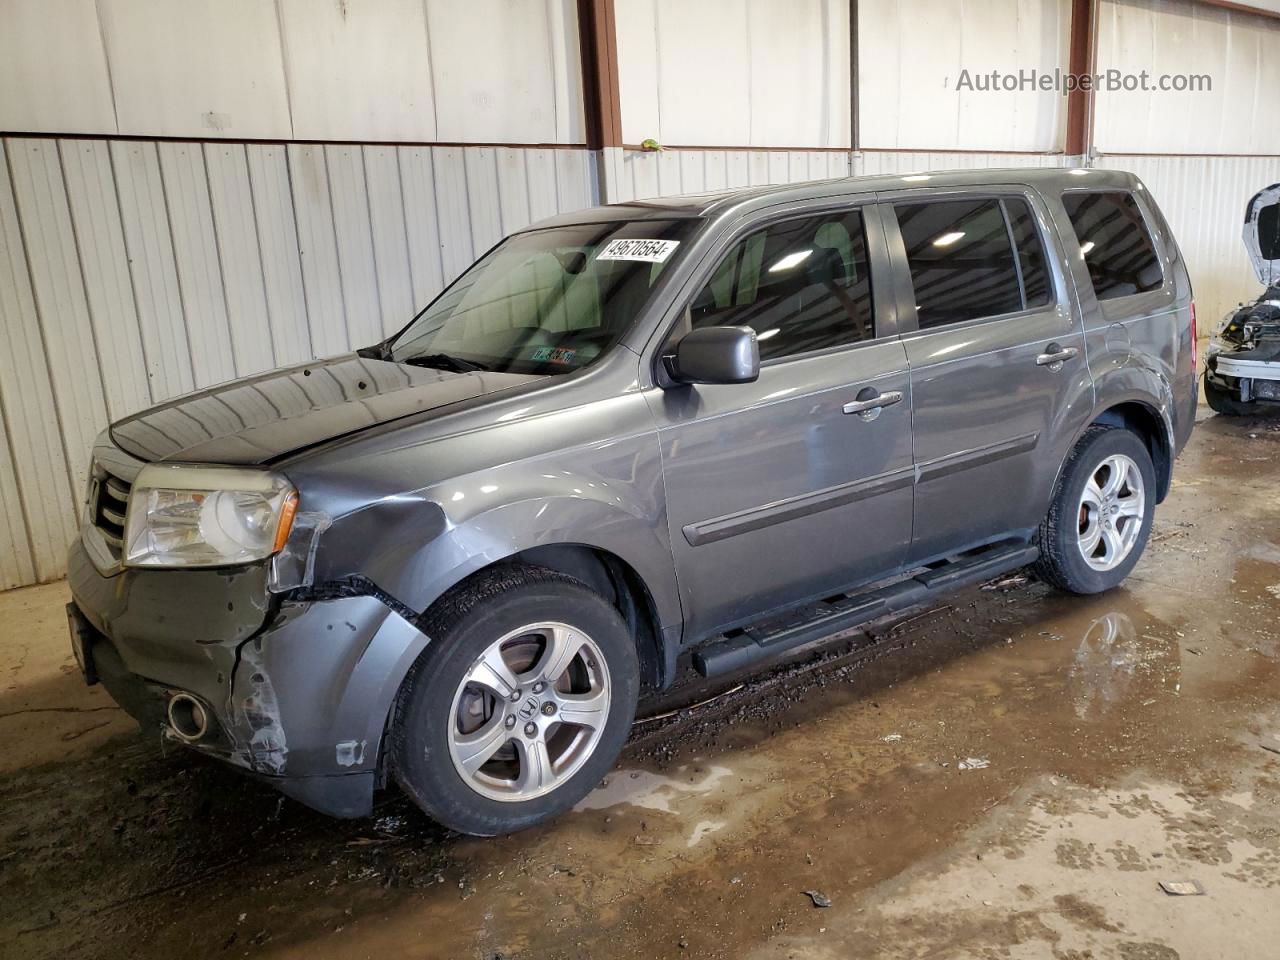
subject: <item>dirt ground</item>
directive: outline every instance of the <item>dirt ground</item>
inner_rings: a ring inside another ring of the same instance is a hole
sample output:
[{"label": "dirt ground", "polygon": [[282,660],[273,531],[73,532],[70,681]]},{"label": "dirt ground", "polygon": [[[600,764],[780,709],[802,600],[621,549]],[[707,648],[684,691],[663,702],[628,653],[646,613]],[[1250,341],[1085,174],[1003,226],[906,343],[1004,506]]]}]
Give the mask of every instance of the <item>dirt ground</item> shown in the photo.
[{"label": "dirt ground", "polygon": [[[543,828],[492,841],[459,837],[432,825],[396,794],[385,795],[369,821],[330,821],[229,770],[139,736],[101,690],[81,685],[68,650],[61,583],[0,594],[0,957],[559,958],[1030,958],[1154,960],[1280,957],[1280,496],[1280,421],[1201,418],[1143,560],[1124,588],[1093,598],[1066,597],[1019,576],[953,595],[944,605],[832,641],[767,674],[710,687],[692,682],[645,706],[619,767],[576,811]],[[1196,882],[1203,895],[1168,896],[1160,882]]]}]

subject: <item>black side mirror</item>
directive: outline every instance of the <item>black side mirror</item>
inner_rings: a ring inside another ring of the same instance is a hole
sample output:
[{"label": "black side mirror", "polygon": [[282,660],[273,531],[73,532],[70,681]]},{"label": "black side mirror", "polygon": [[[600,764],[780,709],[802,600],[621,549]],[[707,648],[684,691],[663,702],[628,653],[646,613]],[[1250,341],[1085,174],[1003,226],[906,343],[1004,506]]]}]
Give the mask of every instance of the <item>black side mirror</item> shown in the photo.
[{"label": "black side mirror", "polygon": [[754,330],[746,326],[713,326],[693,330],[678,341],[674,354],[665,357],[667,371],[673,380],[679,383],[698,384],[727,384],[753,382],[758,379],[760,366],[758,341]]}]

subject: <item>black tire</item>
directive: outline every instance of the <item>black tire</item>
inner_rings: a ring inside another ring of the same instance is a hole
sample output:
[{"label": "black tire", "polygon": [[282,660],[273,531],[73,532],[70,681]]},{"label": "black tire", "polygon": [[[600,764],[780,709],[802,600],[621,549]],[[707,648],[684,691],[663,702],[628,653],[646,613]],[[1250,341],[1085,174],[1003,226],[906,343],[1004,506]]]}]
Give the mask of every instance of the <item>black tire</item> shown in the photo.
[{"label": "black tire", "polygon": [[[532,827],[569,810],[603,779],[621,751],[634,718],[640,685],[638,659],[633,639],[616,607],[576,579],[544,567],[508,564],[477,574],[443,597],[425,615],[419,627],[432,639],[405,679],[392,723],[391,758],[395,779],[420,808],[447,828],[477,836],[494,836]],[[455,722],[453,703],[466,673],[492,642],[526,625],[548,621],[561,622],[582,631],[596,644],[608,669],[610,704],[599,740],[580,768],[551,792],[529,800],[495,800],[473,789],[452,761],[448,738]]]},{"label": "black tire", "polygon": [[[1047,515],[1039,530],[1040,557],[1033,569],[1041,579],[1067,592],[1084,595],[1099,593],[1113,588],[1125,579],[1141,557],[1149,538],[1156,499],[1156,481],[1150,454],[1144,442],[1134,433],[1126,429],[1097,425],[1089,428],[1068,455]],[[1086,484],[1103,460],[1115,454],[1127,455],[1139,468],[1144,486],[1144,509],[1140,531],[1127,556],[1111,570],[1100,571],[1087,564],[1080,548],[1080,501]]]},{"label": "black tire", "polygon": [[1259,405],[1254,402],[1245,403],[1235,399],[1232,395],[1214,384],[1206,377],[1203,384],[1207,403],[1215,413],[1228,416],[1251,416],[1257,414]]}]

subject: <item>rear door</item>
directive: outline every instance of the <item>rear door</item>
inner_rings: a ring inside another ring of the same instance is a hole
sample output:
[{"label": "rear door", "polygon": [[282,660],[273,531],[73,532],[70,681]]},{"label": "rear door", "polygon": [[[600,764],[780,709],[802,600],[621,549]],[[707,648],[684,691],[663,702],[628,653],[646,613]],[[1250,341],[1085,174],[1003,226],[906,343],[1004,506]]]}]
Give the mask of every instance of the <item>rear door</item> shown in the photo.
[{"label": "rear door", "polygon": [[1014,187],[930,195],[906,194],[891,198],[891,215],[885,218],[890,253],[900,272],[900,325],[912,380],[914,457],[917,473],[911,562],[927,562],[1009,535],[1030,536],[1044,515],[1059,464],[1089,404],[1070,401],[1090,392],[1081,325],[1073,313],[1063,279],[1066,274],[1043,203],[1033,192]]},{"label": "rear door", "polygon": [[847,203],[834,209],[829,201],[820,207],[754,221],[729,236],[691,285],[685,313],[665,339],[664,352],[689,328],[710,325],[749,325],[757,331],[762,362],[759,380],[746,384],[677,386],[648,392],[661,442],[670,538],[689,638],[703,637],[805,599],[825,596],[848,584],[877,576],[903,562],[910,538],[913,468],[911,459],[910,384],[905,352],[896,334],[883,231],[876,210]]}]

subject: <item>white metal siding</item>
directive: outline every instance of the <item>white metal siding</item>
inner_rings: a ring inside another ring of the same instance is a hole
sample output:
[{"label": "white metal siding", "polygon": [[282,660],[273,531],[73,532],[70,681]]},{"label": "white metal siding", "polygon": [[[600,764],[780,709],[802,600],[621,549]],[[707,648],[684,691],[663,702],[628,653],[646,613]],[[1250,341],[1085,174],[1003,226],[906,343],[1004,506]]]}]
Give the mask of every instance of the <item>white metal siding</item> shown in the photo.
[{"label": "white metal siding", "polygon": [[1280,89],[1280,20],[1179,0],[1104,0],[1100,7],[1098,33],[1098,71],[1114,69],[1133,74],[1148,70],[1152,84],[1162,75],[1205,74],[1211,78],[1212,90],[1195,92],[1099,90],[1096,100],[1095,144],[1105,153],[1239,154],[1280,154],[1280,125],[1277,121],[1277,93]]},{"label": "white metal siding", "polygon": [[613,184],[616,195],[609,198],[611,202],[684,194],[694,194],[750,186],[836,178],[850,176],[850,154],[843,151],[815,151],[713,150],[667,150],[660,152],[623,151],[606,151],[606,162],[613,164]]},{"label": "white metal siding", "polygon": [[843,0],[789,0],[785,4],[744,0],[621,0],[616,4],[619,81],[624,140],[635,145],[648,138],[675,145],[788,147],[847,147],[849,143],[850,102],[849,5]]},{"label": "white metal siding", "polygon": [[95,4],[79,0],[4,0],[0,13],[0,129],[28,132],[73,132],[106,134],[117,132],[106,57]]},{"label": "white metal siding", "polygon": [[109,421],[156,402],[221,380],[374,342],[398,326],[500,236],[543,216],[592,204],[596,188],[593,156],[584,150],[207,143],[5,138],[0,159],[0,445],[0,589],[58,577],[74,529],[92,438]]},{"label": "white metal siding", "polygon": [[585,141],[576,6],[571,0],[467,0],[426,0],[432,69],[437,97],[438,140],[480,142],[569,143]]},{"label": "white metal siding", "polygon": [[1050,74],[1067,63],[1070,4],[1056,0],[957,0],[948,4],[930,0],[863,0],[859,4],[859,82],[860,146],[899,150],[1055,151],[1061,150],[1066,100],[1059,92],[1033,90],[988,92],[958,89],[962,69],[972,74],[1034,70]]},{"label": "white metal siding", "polygon": [[11,586],[56,577],[62,569],[61,553],[74,530],[72,483],[62,442],[52,384],[33,293],[25,246],[19,227],[6,150],[0,156],[4,176],[0,184],[0,318],[3,322],[5,350],[0,350],[0,408],[3,412],[4,449],[0,456],[0,497],[6,512],[0,531],[0,586]]},{"label": "white metal siding", "polygon": [[995,152],[965,152],[961,153],[884,151],[868,151],[855,154],[853,166],[855,175],[907,174],[935,170],[947,170],[1022,167],[1057,167],[1070,165],[1069,158],[1059,154],[1011,154]]},{"label": "white metal siding", "polygon": [[582,143],[585,137],[576,5],[572,0],[386,0],[109,0],[3,0],[3,26],[0,30],[0,130],[155,137],[390,142]]},{"label": "white metal siding", "polygon": [[108,58],[110,83],[120,132],[167,136],[227,137],[236,139],[282,137],[289,128],[289,95],[286,89],[275,4],[261,0],[222,0],[218,3],[175,3],[170,0],[113,0],[97,4]]},{"label": "white metal siding", "polygon": [[290,91],[309,91],[292,99],[293,134],[298,138],[312,140],[436,140],[436,130],[432,76],[426,44],[427,32],[426,9],[422,0],[383,0],[379,4],[320,2],[313,0],[281,0],[279,7],[282,30],[285,39],[284,62]]}]

